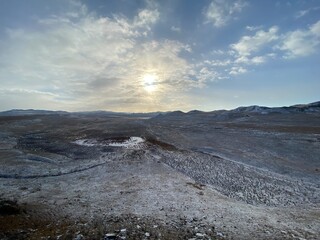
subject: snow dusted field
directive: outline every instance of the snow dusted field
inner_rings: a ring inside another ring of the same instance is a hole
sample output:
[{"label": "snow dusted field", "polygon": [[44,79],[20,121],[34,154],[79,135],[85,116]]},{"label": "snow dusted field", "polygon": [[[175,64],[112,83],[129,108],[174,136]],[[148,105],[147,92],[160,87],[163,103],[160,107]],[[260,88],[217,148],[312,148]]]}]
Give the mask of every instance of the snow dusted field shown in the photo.
[{"label": "snow dusted field", "polygon": [[[319,239],[320,229],[319,145],[320,139],[317,122],[313,116],[292,116],[290,124],[300,124],[291,128],[283,127],[280,117],[274,118],[262,113],[269,120],[262,125],[259,118],[254,115],[246,120],[242,115],[222,122],[218,119],[192,116],[146,119],[121,117],[69,116],[36,116],[0,118],[0,239],[110,239],[114,236],[118,239]],[[303,125],[299,119],[304,119]]]}]

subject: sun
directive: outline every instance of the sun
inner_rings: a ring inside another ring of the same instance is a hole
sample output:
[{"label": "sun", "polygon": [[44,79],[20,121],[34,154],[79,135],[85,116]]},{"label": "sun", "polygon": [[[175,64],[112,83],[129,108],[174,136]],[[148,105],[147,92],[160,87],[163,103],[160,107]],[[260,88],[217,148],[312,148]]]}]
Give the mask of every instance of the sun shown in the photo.
[{"label": "sun", "polygon": [[145,74],[144,76],[143,74],[142,80],[143,86],[146,91],[150,93],[155,91],[157,88],[157,84],[156,82],[158,78],[156,74]]}]

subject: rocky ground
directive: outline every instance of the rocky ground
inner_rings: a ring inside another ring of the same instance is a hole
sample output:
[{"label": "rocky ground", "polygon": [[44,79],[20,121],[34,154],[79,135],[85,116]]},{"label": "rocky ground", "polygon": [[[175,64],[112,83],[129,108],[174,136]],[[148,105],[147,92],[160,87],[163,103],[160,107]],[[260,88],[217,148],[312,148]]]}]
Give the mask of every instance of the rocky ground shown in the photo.
[{"label": "rocky ground", "polygon": [[66,114],[15,116],[0,117],[0,239],[320,239],[320,196],[319,175],[320,137],[318,116],[297,114],[289,120],[281,115],[274,117],[242,113],[235,116],[170,116],[148,119],[129,116],[105,116]]}]

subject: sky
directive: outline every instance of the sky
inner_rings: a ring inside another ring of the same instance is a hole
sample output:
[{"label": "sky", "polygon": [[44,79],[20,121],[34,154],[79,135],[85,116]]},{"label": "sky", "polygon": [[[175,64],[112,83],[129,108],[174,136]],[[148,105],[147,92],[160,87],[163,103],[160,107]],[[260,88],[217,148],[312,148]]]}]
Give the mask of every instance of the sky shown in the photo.
[{"label": "sky", "polygon": [[268,106],[286,106],[301,103],[320,101],[320,0],[267,1],[263,0],[123,0],[2,0],[0,4],[0,111],[12,109],[42,109],[76,111],[86,111],[105,110],[127,112],[143,112],[179,110],[186,111],[196,109],[206,111],[235,108],[239,106],[259,105]]}]

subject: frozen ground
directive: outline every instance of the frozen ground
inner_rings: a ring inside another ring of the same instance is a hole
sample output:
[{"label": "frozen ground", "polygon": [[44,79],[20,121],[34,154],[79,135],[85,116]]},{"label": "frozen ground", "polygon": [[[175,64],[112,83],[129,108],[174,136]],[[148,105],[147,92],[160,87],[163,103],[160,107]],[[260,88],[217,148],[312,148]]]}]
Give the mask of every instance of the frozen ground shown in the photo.
[{"label": "frozen ground", "polygon": [[315,113],[298,113],[287,116],[255,113],[233,113],[229,115],[194,113],[185,115],[175,114],[148,119],[131,116],[104,116],[63,114],[0,117],[0,239],[112,239],[114,234],[117,239],[320,239],[320,188],[319,184],[320,128],[319,115]]}]

